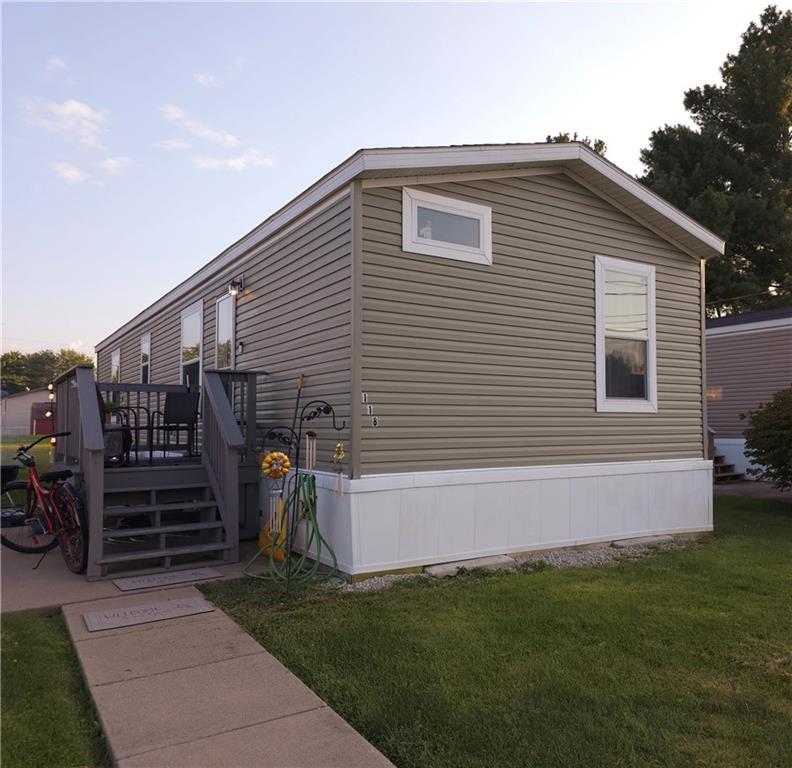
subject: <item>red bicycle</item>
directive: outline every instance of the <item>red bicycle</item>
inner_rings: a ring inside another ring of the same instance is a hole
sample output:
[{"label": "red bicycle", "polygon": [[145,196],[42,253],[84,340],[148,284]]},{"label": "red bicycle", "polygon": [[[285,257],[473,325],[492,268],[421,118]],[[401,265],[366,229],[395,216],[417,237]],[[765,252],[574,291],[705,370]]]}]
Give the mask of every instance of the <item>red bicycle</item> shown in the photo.
[{"label": "red bicycle", "polygon": [[59,545],[66,565],[73,573],[82,573],[87,566],[88,552],[88,527],[83,505],[73,486],[66,481],[74,474],[70,470],[50,471],[39,475],[34,458],[29,452],[34,446],[46,439],[68,436],[69,432],[41,436],[31,444],[17,448],[15,460],[29,469],[28,481],[15,480],[19,468],[14,465],[2,467],[2,503],[0,544],[22,553],[44,553]]}]

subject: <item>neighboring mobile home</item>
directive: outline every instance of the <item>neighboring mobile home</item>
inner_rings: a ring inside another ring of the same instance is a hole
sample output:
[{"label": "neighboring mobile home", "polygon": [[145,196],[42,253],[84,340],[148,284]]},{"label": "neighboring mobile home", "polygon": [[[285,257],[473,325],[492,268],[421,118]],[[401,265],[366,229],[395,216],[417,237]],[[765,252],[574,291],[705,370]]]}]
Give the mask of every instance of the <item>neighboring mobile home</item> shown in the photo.
[{"label": "neighboring mobile home", "polygon": [[723,456],[726,463],[734,466],[736,472],[744,474],[750,463],[745,454],[745,441],[743,433],[748,423],[740,417],[770,400],[777,391],[792,386],[792,306],[708,320],[706,324],[708,423],[714,434],[716,453]]},{"label": "neighboring mobile home", "polygon": [[7,436],[20,436],[36,434],[45,434],[51,430],[52,420],[45,415],[50,409],[48,398],[49,391],[45,388],[31,390],[27,390],[4,396],[0,402],[0,431]]},{"label": "neighboring mobile home", "polygon": [[[722,252],[724,242],[581,143],[360,150],[201,269],[96,346],[100,381],[196,383],[203,367],[267,370],[267,385],[259,397],[259,422],[290,420],[297,375],[306,374],[306,396],[332,401],[346,422],[345,494],[333,496],[331,473],[321,485],[320,520],[345,572],[357,574],[479,556],[671,532],[710,531],[712,470],[705,436],[703,261]],[[334,433],[320,430],[320,469],[329,470]]]}]

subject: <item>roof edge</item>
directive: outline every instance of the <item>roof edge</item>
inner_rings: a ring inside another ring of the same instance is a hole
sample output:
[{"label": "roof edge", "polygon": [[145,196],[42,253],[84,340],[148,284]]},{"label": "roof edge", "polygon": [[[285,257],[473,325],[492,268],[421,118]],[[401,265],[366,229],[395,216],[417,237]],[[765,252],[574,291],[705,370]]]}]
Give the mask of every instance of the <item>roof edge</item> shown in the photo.
[{"label": "roof edge", "polygon": [[580,142],[530,144],[498,144],[403,148],[359,149],[266,219],[184,280],[96,344],[94,350],[107,345],[210,278],[248,251],[263,244],[282,230],[344,188],[366,171],[401,170],[416,168],[489,165],[516,165],[532,163],[582,161],[636,198],[679,226],[718,254],[723,254],[725,242],[609,161],[605,159]]}]

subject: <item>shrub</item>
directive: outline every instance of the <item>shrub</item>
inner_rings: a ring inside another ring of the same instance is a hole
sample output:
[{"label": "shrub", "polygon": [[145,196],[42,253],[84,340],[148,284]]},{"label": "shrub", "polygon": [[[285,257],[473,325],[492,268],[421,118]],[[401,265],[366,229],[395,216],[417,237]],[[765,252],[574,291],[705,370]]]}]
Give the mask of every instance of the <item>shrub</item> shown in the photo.
[{"label": "shrub", "polygon": [[792,387],[777,392],[769,403],[761,404],[758,409],[748,414],[749,426],[745,431],[746,445],[746,454],[758,468],[749,468],[748,473],[758,479],[772,482],[775,487],[783,490],[792,488]]}]

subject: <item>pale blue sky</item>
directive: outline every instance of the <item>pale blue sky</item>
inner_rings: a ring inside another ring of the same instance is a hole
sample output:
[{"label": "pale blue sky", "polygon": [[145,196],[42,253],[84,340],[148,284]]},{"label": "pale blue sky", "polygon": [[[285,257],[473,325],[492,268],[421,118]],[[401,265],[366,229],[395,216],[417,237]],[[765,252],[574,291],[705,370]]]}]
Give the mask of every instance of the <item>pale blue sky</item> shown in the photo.
[{"label": "pale blue sky", "polygon": [[214,256],[359,147],[374,146],[533,141],[564,129],[603,138],[609,143],[608,157],[631,173],[640,173],[639,151],[655,127],[686,120],[681,98],[686,87],[718,80],[718,67],[766,3],[747,0],[739,3],[438,5],[120,4],[4,4],[3,19],[3,350],[71,346],[86,350]]}]

